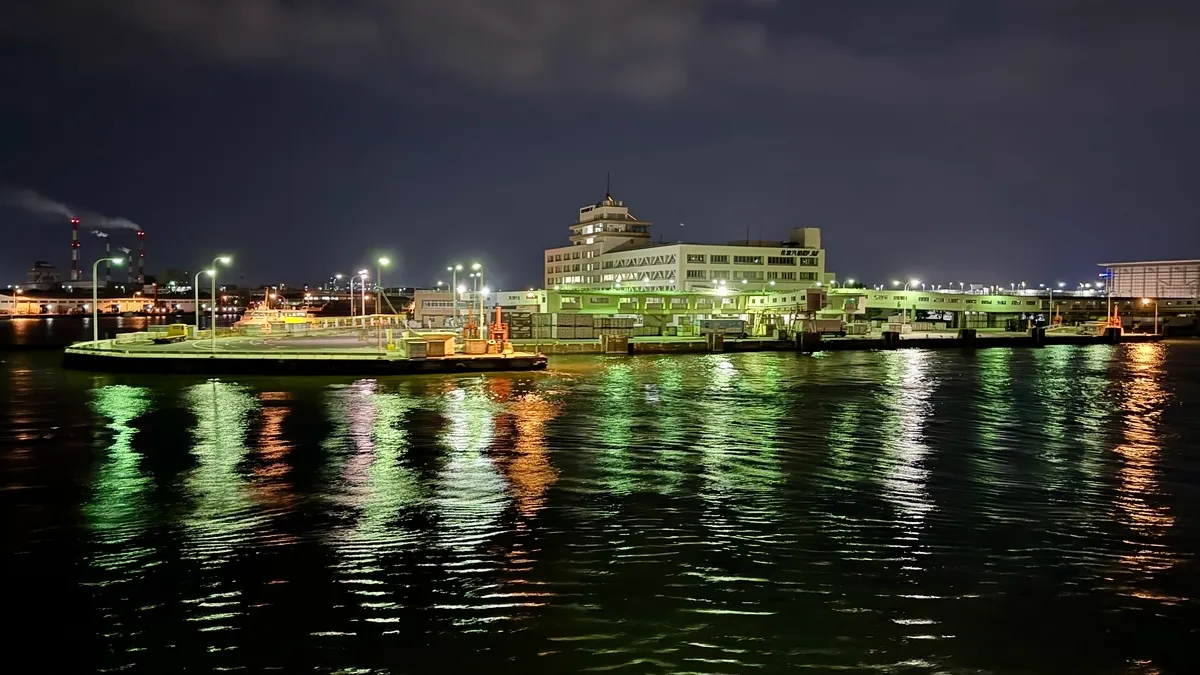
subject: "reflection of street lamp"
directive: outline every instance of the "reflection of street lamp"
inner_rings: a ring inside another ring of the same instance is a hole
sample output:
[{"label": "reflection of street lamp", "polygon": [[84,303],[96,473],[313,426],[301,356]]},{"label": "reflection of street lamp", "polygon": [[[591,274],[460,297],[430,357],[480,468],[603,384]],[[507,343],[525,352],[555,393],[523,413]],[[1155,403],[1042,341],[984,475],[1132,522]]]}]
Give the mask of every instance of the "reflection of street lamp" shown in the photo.
[{"label": "reflection of street lamp", "polygon": [[1143,298],[1142,301],[1143,305],[1146,305],[1152,303],[1154,304],[1154,324],[1155,330],[1154,334],[1159,335],[1158,311],[1158,305],[1157,300],[1152,300],[1148,298]]},{"label": "reflection of street lamp", "polygon": [[200,330],[200,318],[202,314],[200,303],[199,290],[198,286],[200,276],[206,273],[210,275],[215,275],[215,269],[201,270],[195,275],[194,282],[195,312],[195,332],[192,339],[196,339]]},{"label": "reflection of street lamp", "polygon": [[98,347],[97,343],[99,342],[98,331],[98,321],[99,317],[98,306],[97,282],[98,266],[101,262],[110,262],[118,266],[122,264],[124,260],[122,257],[113,257],[109,258],[102,258],[96,261],[93,265],[92,275],[93,337],[93,348]]}]

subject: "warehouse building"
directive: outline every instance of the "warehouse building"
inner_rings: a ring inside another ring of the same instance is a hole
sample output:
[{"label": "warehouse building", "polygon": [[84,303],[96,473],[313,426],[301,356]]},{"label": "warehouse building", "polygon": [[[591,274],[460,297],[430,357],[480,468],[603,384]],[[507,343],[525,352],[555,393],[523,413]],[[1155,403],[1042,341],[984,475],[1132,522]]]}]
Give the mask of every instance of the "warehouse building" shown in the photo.
[{"label": "warehouse building", "polygon": [[1105,271],[1100,275],[1107,278],[1107,286],[1112,296],[1120,298],[1145,298],[1196,299],[1200,298],[1200,260],[1161,261],[1106,263],[1099,264]]}]

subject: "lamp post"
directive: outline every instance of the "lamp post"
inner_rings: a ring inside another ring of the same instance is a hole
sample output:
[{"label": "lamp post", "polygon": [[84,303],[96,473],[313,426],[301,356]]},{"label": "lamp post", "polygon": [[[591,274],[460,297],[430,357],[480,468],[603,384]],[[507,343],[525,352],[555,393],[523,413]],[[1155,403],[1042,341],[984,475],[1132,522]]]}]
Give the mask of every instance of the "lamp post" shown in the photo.
[{"label": "lamp post", "polygon": [[454,293],[452,303],[452,312],[454,323],[457,323],[458,317],[457,306],[459,295],[463,292],[460,287],[457,281],[457,273],[462,270],[462,264],[456,264],[445,268],[452,273],[451,291]]},{"label": "lamp post", "polygon": [[210,326],[211,338],[211,350],[215,352],[216,323],[217,319],[216,314],[216,272],[218,263],[229,265],[232,259],[228,256],[218,256],[212,260],[212,274],[210,278],[211,284],[210,296],[211,320]]},{"label": "lamp post", "polygon": [[1156,299],[1152,300],[1148,298],[1143,298],[1142,301],[1143,305],[1146,305],[1152,303],[1154,304],[1154,334],[1157,335],[1159,334],[1158,312],[1158,304]]},{"label": "lamp post", "polygon": [[[481,289],[485,287],[484,281],[483,268],[482,263],[474,262],[471,266],[477,277],[477,287]],[[484,298],[480,295],[479,299],[480,303],[480,321],[479,323],[480,337],[484,338],[484,326],[486,319],[484,315],[486,311]]]},{"label": "lamp post", "polygon": [[92,279],[93,341],[93,348],[97,347],[96,343],[99,343],[98,330],[98,321],[99,317],[98,306],[98,286],[97,281],[98,265],[103,262],[110,262],[118,266],[122,264],[124,260],[122,257],[99,258],[93,265],[92,272]]},{"label": "lamp post", "polygon": [[352,274],[349,278],[349,286],[350,314],[352,319],[355,315],[355,303],[353,289],[354,277]]},{"label": "lamp post", "polygon": [[201,275],[206,273],[210,275],[215,274],[215,269],[202,270],[195,275],[194,282],[195,304],[195,332],[193,335],[193,340],[198,336],[200,329],[200,319],[202,312],[200,304],[199,290],[198,283]]},{"label": "lamp post", "polygon": [[383,291],[382,268],[389,266],[391,261],[386,257],[380,257],[377,261],[376,271],[377,275],[376,280],[378,291],[376,299],[376,314],[382,314],[381,307],[381,296]]},{"label": "lamp post", "polygon": [[365,320],[366,312],[366,298],[365,293],[366,283],[369,277],[368,271],[364,269],[357,272],[360,279],[360,306]]}]

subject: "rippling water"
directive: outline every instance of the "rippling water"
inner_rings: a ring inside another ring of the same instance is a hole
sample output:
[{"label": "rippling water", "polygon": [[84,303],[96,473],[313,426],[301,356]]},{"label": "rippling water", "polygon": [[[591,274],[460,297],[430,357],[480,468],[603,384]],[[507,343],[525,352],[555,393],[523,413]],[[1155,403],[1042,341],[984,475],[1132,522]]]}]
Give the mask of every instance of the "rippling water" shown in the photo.
[{"label": "rippling water", "polygon": [[181,376],[112,376],[62,371],[53,352],[1,352],[0,480],[3,488],[5,565],[11,595],[8,640],[25,645],[44,667],[161,672],[226,669],[337,672],[629,672],[1144,673],[1193,672],[1200,629],[1200,446],[1200,343],[1018,350],[745,355],[557,359],[546,374],[384,379],[258,378],[213,381]]}]

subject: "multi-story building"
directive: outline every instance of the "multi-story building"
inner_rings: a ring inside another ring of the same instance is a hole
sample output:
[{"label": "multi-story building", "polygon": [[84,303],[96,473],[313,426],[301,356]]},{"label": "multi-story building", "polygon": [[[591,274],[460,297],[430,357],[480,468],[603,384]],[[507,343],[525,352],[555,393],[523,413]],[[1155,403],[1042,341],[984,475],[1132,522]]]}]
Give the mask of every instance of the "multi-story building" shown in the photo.
[{"label": "multi-story building", "polygon": [[1106,268],[1102,276],[1107,277],[1107,286],[1112,296],[1128,298],[1150,298],[1195,299],[1200,298],[1200,260],[1174,260],[1172,261],[1159,261],[1112,263],[1101,263],[1099,267]]},{"label": "multi-story building", "polygon": [[788,241],[734,241],[724,245],[677,242],[653,242],[651,232],[652,222],[635,218],[624,203],[607,194],[603,201],[580,208],[578,220],[570,225],[569,246],[545,250],[545,287],[612,288],[624,287],[652,291],[686,291],[731,286],[748,289],[772,287],[781,291],[807,288],[834,279],[826,270],[825,252],[821,247],[819,228],[794,228]]}]

